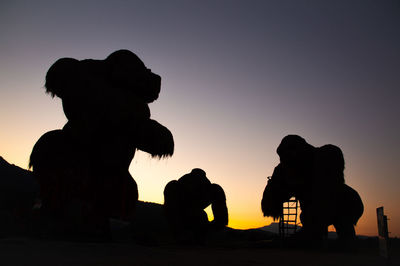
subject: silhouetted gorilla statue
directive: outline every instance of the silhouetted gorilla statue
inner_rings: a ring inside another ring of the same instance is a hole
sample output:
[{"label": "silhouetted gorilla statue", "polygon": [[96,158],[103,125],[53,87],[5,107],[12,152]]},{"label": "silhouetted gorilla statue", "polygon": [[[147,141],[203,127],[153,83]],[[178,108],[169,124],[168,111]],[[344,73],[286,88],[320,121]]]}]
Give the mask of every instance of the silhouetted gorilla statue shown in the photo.
[{"label": "silhouetted gorilla statue", "polygon": [[[223,229],[228,223],[228,213],[224,191],[220,185],[211,183],[207,178],[206,173],[201,169],[195,168],[188,174],[184,175],[180,179],[171,181],[167,184],[164,190],[164,208],[166,217],[176,241],[180,243],[203,243],[208,232],[214,232]],[[214,220],[210,222],[204,209],[211,204]]]},{"label": "silhouetted gorilla statue", "polygon": [[343,240],[356,238],[354,227],[363,213],[363,204],[359,194],[345,183],[343,174],[344,168],[344,159],[341,149],[331,144],[316,148],[309,144],[302,138],[296,135],[289,135],[284,138],[276,151],[280,157],[280,163],[275,169],[264,191],[261,205],[264,216],[271,216],[277,220],[282,212],[282,203],[294,196],[299,200],[302,212],[300,216],[303,227],[301,235],[310,240],[319,240],[326,236],[329,225],[334,225],[339,238]]},{"label": "silhouetted gorilla statue", "polygon": [[61,98],[64,112],[69,122],[60,130],[55,130],[45,133],[35,144],[30,157],[30,165],[41,187],[42,211],[48,214],[62,218],[79,217],[81,223],[87,223],[91,229],[96,221],[103,221],[100,231],[107,227],[107,221],[109,217],[127,220],[132,218],[138,195],[137,186],[128,170],[137,148],[159,158],[172,156],[174,149],[173,136],[168,129],[150,118],[150,111],[148,104],[157,99],[160,91],[161,77],[151,72],[135,54],[127,50],[118,50],[103,60],[86,59],[81,61],[71,58],[63,58],[56,61],[47,72],[45,85],[47,93]]}]

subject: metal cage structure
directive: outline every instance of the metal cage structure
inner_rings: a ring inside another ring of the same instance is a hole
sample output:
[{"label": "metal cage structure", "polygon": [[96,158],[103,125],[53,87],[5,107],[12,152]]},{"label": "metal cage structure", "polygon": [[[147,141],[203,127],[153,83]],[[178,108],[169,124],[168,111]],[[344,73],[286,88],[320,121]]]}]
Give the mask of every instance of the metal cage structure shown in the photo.
[{"label": "metal cage structure", "polygon": [[282,209],[282,213],[279,219],[279,236],[283,239],[284,239],[293,234],[297,231],[298,213],[299,205],[298,200],[294,197],[291,198],[291,199],[283,203]]}]

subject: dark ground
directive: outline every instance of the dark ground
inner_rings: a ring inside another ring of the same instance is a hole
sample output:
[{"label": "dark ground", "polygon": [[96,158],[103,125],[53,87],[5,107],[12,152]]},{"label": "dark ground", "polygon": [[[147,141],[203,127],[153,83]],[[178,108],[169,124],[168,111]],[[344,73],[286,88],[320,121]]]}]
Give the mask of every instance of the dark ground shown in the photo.
[{"label": "dark ground", "polygon": [[392,254],[392,260],[388,262],[378,254],[376,239],[363,240],[358,252],[345,252],[321,250],[289,249],[273,247],[267,242],[240,243],[228,246],[219,245],[183,247],[174,245],[156,246],[148,246],[129,243],[97,243],[62,241],[21,238],[6,238],[0,240],[0,265],[5,266],[12,265],[38,265],[42,266],[51,265],[86,265],[190,265],[280,265],[338,265],[342,266],[349,265],[400,265],[400,253],[398,239],[393,247]]}]

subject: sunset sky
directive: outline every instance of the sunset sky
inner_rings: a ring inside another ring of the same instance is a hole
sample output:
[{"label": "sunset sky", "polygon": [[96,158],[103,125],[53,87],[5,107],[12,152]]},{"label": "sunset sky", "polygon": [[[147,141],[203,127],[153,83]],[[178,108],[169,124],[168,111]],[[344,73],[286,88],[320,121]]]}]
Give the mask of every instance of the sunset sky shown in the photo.
[{"label": "sunset sky", "polygon": [[170,129],[174,136],[176,149],[173,157],[163,160],[151,159],[148,154],[138,152],[131,164],[130,171],[139,186],[139,200],[163,203],[163,188],[170,180],[179,178],[196,167],[204,169],[212,182],[220,184],[225,190],[230,218],[229,226],[236,228],[254,228],[269,224],[272,220],[262,216],[260,201],[267,181],[279,159],[275,151],[284,135],[299,134],[316,147],[332,142],[343,150],[346,162],[345,177],[347,183],[359,192],[364,202],[365,211],[356,228],[358,234],[377,235],[376,208],[383,205],[388,216],[390,235],[400,237],[400,122],[400,1],[337,1],[284,1],[205,1],[82,1],[33,1],[3,0],[0,4],[0,155],[9,162],[27,168],[30,151],[38,138],[47,131],[60,128],[66,123],[60,100],[45,94],[44,83],[46,71],[60,57],[105,59],[112,51],[124,48],[136,53],[151,70],[163,77],[160,98],[150,105],[152,117]]}]

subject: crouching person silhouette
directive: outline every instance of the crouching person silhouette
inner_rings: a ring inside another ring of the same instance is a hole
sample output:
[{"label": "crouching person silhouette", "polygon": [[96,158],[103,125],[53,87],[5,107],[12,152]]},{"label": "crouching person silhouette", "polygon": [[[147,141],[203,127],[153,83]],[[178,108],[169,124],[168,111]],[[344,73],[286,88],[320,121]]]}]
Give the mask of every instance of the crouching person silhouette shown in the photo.
[{"label": "crouching person silhouette", "polygon": [[[183,244],[200,244],[204,243],[207,234],[221,230],[228,224],[228,212],[226,204],[226,199],[224,191],[220,185],[211,183],[206,176],[206,173],[201,169],[196,168],[189,173],[176,180],[170,181],[166,186],[164,190],[164,206],[165,214],[171,230],[177,242]],[[211,204],[214,220],[210,222],[204,209]]]}]

